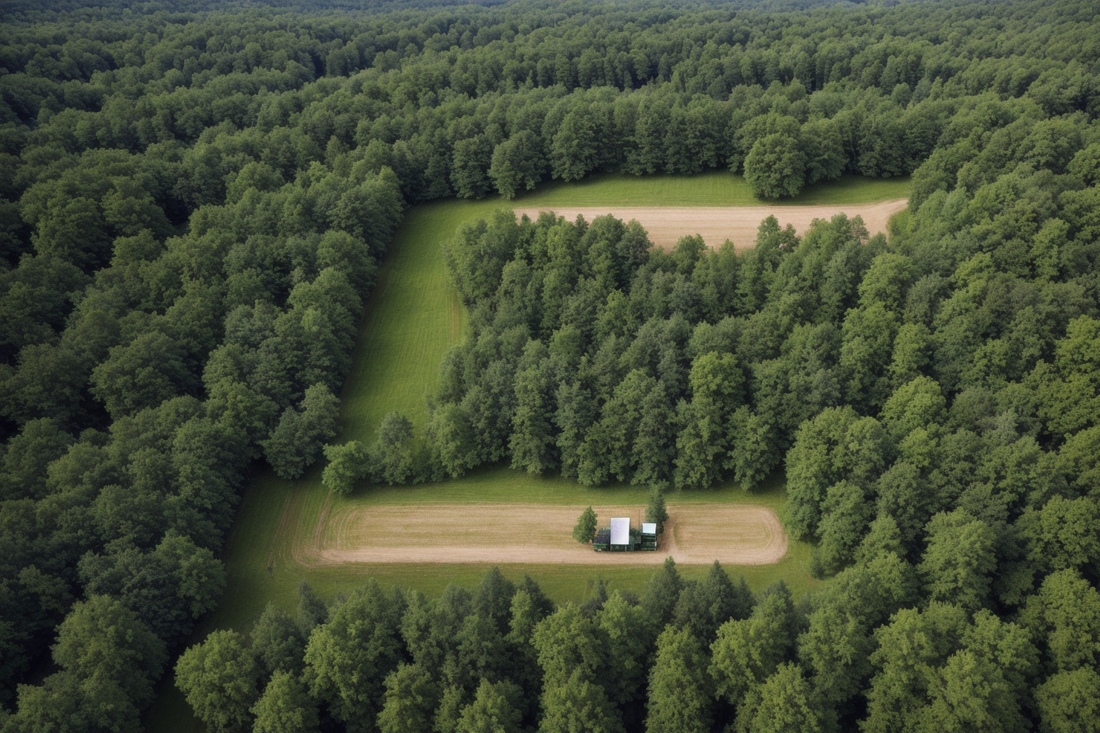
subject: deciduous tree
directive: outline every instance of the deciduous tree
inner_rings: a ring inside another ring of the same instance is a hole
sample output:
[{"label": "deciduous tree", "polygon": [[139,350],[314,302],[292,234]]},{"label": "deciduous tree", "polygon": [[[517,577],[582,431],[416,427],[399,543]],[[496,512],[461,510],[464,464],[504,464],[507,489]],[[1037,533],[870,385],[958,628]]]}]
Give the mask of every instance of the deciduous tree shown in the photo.
[{"label": "deciduous tree", "polygon": [[246,730],[253,722],[251,709],[261,695],[258,686],[260,670],[242,636],[234,631],[223,630],[214,632],[201,643],[188,649],[180,656],[175,669],[177,685],[198,717],[213,730],[228,732]]},{"label": "deciduous tree", "polygon": [[579,543],[586,544],[591,542],[595,534],[597,526],[597,516],[590,505],[581,514],[573,530],[573,536]]}]

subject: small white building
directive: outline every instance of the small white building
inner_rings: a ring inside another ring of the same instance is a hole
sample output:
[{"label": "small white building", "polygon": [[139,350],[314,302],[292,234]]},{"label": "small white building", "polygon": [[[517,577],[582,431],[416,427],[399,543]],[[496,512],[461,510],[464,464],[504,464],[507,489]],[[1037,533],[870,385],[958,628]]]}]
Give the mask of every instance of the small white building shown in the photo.
[{"label": "small white building", "polygon": [[630,530],[630,519],[625,517],[619,517],[610,519],[611,533],[610,544],[614,550],[617,547],[626,547],[631,545]]}]

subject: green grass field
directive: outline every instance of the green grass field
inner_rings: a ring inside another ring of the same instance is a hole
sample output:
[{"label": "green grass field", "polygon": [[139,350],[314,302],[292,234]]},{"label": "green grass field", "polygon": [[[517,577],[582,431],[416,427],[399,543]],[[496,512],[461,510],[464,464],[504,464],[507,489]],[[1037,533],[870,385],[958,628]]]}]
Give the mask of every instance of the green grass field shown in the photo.
[{"label": "green grass field", "polygon": [[797,197],[778,201],[765,201],[754,196],[744,178],[724,171],[711,171],[693,176],[660,175],[640,177],[623,174],[608,174],[591,177],[575,183],[554,182],[545,184],[517,198],[515,204],[522,207],[541,206],[749,206],[772,205],[787,206],[865,204],[909,197],[910,178],[876,179],[847,175],[837,180],[808,187]]},{"label": "green grass field", "polygon": [[[535,503],[583,506],[602,503],[646,505],[647,489],[622,485],[588,489],[561,477],[535,477],[503,467],[488,467],[454,481],[410,487],[365,487],[348,497],[330,497],[320,486],[317,471],[303,482],[285,482],[271,476],[262,477],[246,497],[231,541],[228,562],[230,584],[219,608],[204,624],[207,630],[230,627],[245,631],[269,600],[291,610],[296,606],[298,584],[304,580],[326,597],[353,589],[369,574],[389,584],[436,594],[458,576],[476,583],[486,566],[441,566],[389,565],[306,568],[294,561],[291,548],[295,537],[307,537],[317,530],[321,513],[350,505],[368,506],[438,502],[459,503]],[[558,602],[585,600],[590,581],[601,576],[615,586],[640,591],[653,569],[617,567],[607,567],[503,566],[504,575],[517,578],[530,573]],[[817,584],[805,571],[810,546],[792,541],[788,555],[777,565],[730,568],[731,572],[745,574],[753,588],[760,588],[781,577],[798,593]],[[777,481],[751,494],[732,483],[706,491],[670,495],[669,504],[708,502],[751,503],[779,510],[786,498],[781,484]],[[283,525],[288,515],[294,518],[292,525]],[[684,566],[685,573],[703,570]]]},{"label": "green grass field", "polygon": [[[532,502],[583,505],[612,502],[646,504],[646,489],[624,486],[586,488],[560,477],[534,477],[502,467],[483,468],[460,480],[412,487],[361,487],[349,497],[331,497],[320,484],[320,464],[296,482],[282,481],[265,469],[245,491],[226,550],[228,587],[217,609],[198,624],[193,643],[218,627],[246,632],[269,601],[294,612],[299,584],[305,580],[326,599],[351,591],[372,575],[383,584],[438,595],[450,583],[475,585],[488,567],[476,565],[401,565],[304,567],[293,560],[293,544],[319,530],[324,512],[347,504],[370,505],[434,502]],[[342,392],[338,442],[356,439],[369,442],[384,415],[397,409],[421,426],[426,418],[426,397],[435,389],[441,358],[451,343],[465,335],[465,312],[448,280],[440,246],[463,222],[486,216],[510,203],[496,198],[479,201],[446,200],[417,207],[407,213],[364,312],[351,371]],[[516,200],[515,205],[759,205],[740,176],[718,171],[691,177],[604,175],[571,185],[549,184]],[[529,573],[557,602],[584,601],[598,578],[608,581],[610,587],[641,591],[654,571],[651,567],[508,565],[501,568],[505,576],[516,580]],[[791,205],[866,203],[908,197],[909,179],[877,180],[849,177],[807,190]],[[751,587],[758,590],[781,578],[799,595],[818,585],[806,570],[811,547],[792,540],[787,556],[776,565],[727,567],[733,576],[743,575]],[[150,714],[148,728],[162,732],[203,730],[166,674],[158,702]],[[780,509],[785,500],[784,486],[778,479],[752,495],[732,483],[709,491],[670,495],[669,503],[707,501],[744,502]],[[707,566],[681,566],[686,578],[704,575]]]}]

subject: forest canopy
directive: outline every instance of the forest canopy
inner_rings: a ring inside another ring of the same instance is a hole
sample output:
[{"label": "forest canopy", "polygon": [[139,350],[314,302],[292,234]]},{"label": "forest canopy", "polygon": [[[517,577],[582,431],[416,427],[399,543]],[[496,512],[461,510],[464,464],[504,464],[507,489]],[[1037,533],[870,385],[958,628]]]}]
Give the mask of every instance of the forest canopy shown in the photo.
[{"label": "forest canopy", "polygon": [[[0,11],[0,598],[0,722],[5,730],[138,730],[156,681],[171,668],[200,716],[217,729],[279,730],[279,721],[388,731],[414,720],[418,730],[576,729],[579,709],[594,730],[766,730],[792,710],[805,730],[864,729],[1096,730],[1100,686],[1100,424],[1100,28],[1090,2],[839,4],[567,3],[245,5],[212,3],[6,4]],[[788,533],[815,543],[813,573],[834,580],[807,601],[778,586],[754,596],[716,567],[704,583],[685,583],[670,564],[641,598],[602,590],[589,605],[555,608],[532,582],[516,586],[491,573],[475,592],[454,588],[435,600],[369,586],[329,608],[305,590],[297,618],[269,609],[249,636],[222,630],[179,656],[198,618],[215,606],[226,581],[221,554],[241,487],[260,460],[288,479],[324,457],[328,486],[347,492],[362,478],[394,484],[460,475],[481,464],[506,462],[519,470],[686,490],[733,478],[749,489],[780,468],[786,472]],[[859,221],[838,217],[798,236],[768,220],[745,255],[686,237],[670,252],[654,251],[637,224],[499,215],[463,228],[447,244],[448,267],[470,313],[471,337],[448,354],[426,426],[391,414],[372,445],[330,443],[363,303],[407,206],[442,197],[516,196],[546,180],[576,181],[598,172],[689,174],[713,168],[743,175],[761,198],[781,198],[840,175],[913,176],[911,204],[886,236],[869,236]],[[367,669],[368,700],[347,681]]]}]

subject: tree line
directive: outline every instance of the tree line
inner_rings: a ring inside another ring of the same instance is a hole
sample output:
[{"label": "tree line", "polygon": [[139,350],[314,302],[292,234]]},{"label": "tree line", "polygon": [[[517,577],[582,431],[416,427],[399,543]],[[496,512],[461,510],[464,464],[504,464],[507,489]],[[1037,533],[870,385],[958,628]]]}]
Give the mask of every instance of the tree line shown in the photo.
[{"label": "tree line", "polygon": [[[0,390],[6,440],[0,458],[0,588],[0,702],[10,705],[27,670],[52,656],[54,672],[40,685],[19,688],[18,709],[9,726],[41,725],[81,730],[136,729],[155,682],[198,618],[215,606],[226,578],[219,556],[241,486],[253,461],[263,457],[285,477],[299,476],[334,434],[338,391],[346,373],[364,299],[405,206],[393,171],[324,168],[317,160],[289,183],[259,160],[244,161],[233,181],[207,202],[178,196],[180,149],[151,146],[139,152],[109,147],[81,150],[53,144],[45,119],[33,129],[7,124],[4,132],[20,142],[15,183],[5,246]],[[71,633],[70,647],[93,644],[119,623],[132,627],[142,649],[126,651],[110,641],[100,657],[62,656],[54,635]]]},{"label": "tree line", "polygon": [[[730,477],[749,485],[784,465],[790,481],[790,532],[818,540],[815,573],[847,573],[876,536],[912,567],[941,568],[957,585],[933,593],[937,604],[968,588],[964,609],[986,608],[1010,624],[1047,588],[1095,586],[1095,552],[1087,538],[1096,498],[1097,180],[1095,9],[1067,1],[872,7],[824,6],[806,12],[710,5],[504,4],[498,7],[401,6],[355,15],[335,9],[138,5],[6,7],[0,29],[0,215],[0,697],[6,729],[136,730],[156,679],[225,584],[220,554],[240,487],[261,458],[282,477],[297,477],[326,450],[330,486],[349,487],[360,476],[395,483],[458,475],[481,463],[506,460],[525,471],[560,471],[592,484],[618,480],[687,489]],[[714,166],[742,172],[763,196],[793,195],[804,183],[854,171],[877,176],[913,172],[914,200],[889,240],[866,237],[856,222],[834,219],[800,238],[767,222],[753,251],[741,256],[688,239],[669,253],[651,251],[643,233],[628,223],[492,220],[463,230],[448,255],[477,336],[448,355],[426,431],[393,414],[370,446],[328,446],[362,304],[406,205],[442,196],[518,195],[543,179],[574,180],[597,171],[689,173]],[[951,542],[976,548],[972,567],[951,567]],[[1060,599],[1033,613],[1059,619]],[[1048,620],[1027,628],[1073,635]],[[1091,689],[1075,676],[1064,690]]]},{"label": "tree line", "polygon": [[1051,573],[1017,618],[1009,620],[974,606],[965,594],[928,594],[938,575],[904,560],[895,538],[881,531],[861,544],[858,561],[812,598],[796,599],[781,581],[754,595],[716,562],[702,580],[684,580],[670,557],[639,596],[597,583],[585,602],[556,607],[529,577],[515,584],[493,568],[474,589],[449,586],[439,598],[382,589],[375,580],[326,607],[304,584],[294,615],[270,604],[248,632],[216,631],[181,655],[176,665],[176,684],[210,730],[266,733],[338,729],[364,733],[574,732],[615,733],[631,730],[677,733],[802,731],[993,730],[1095,731],[1090,715],[1100,683],[1095,666],[1100,649],[1096,625],[1100,593],[1073,569]]},{"label": "tree line", "polygon": [[[161,659],[126,672],[159,676],[166,652],[185,640],[197,618],[215,606],[226,581],[219,555],[232,520],[238,493],[253,461],[264,457],[281,476],[298,477],[333,436],[338,404],[336,394],[348,369],[362,302],[404,205],[391,173],[341,177],[323,173],[277,192],[250,189],[239,202],[205,206],[191,217],[188,231],[159,238],[147,228],[107,240],[104,265],[87,274],[56,253],[23,254],[7,295],[30,296],[17,285],[28,273],[75,270],[84,286],[73,295],[60,332],[22,348],[3,372],[4,412],[20,429],[7,440],[1,460],[3,623],[0,643],[5,693],[51,645],[56,625],[62,634],[77,613],[105,613],[73,626],[74,645],[89,644],[119,622],[136,629]],[[79,730],[134,729],[151,691],[123,686],[108,691],[86,683],[122,669],[113,649],[84,667],[68,665],[54,645],[52,657],[60,669],[39,686],[19,686],[19,711],[9,725],[77,725]],[[355,202],[356,215],[372,215],[370,235],[354,221],[334,224],[342,200]],[[69,201],[63,175],[47,199],[62,207]],[[300,216],[291,200],[312,206],[322,225]],[[94,176],[98,166],[88,165],[81,173]]]}]

